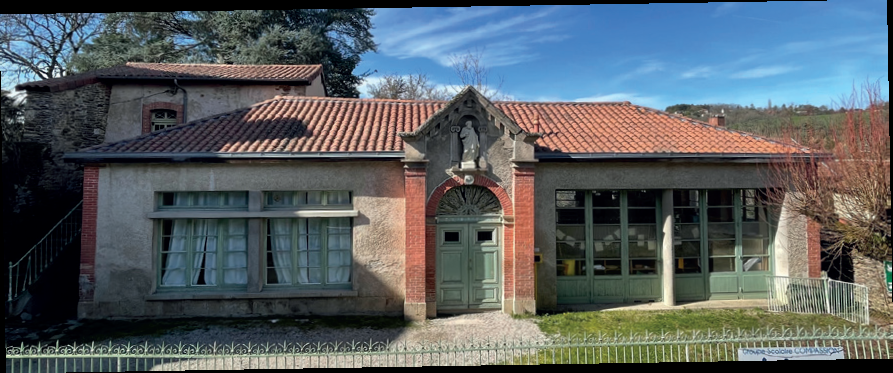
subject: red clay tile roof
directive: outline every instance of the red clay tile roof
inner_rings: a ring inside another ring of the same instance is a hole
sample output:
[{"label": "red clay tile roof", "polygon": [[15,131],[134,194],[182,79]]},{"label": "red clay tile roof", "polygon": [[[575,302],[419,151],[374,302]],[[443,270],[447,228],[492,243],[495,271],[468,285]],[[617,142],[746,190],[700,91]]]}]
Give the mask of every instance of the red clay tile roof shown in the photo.
[{"label": "red clay tile roof", "polygon": [[156,79],[201,80],[255,82],[307,83],[313,81],[322,71],[322,65],[235,65],[213,64],[187,64],[141,63],[129,62],[126,64],[70,76],[20,84],[16,86],[16,90],[28,90],[57,91],[75,88],[102,80],[121,79]]},{"label": "red clay tile roof", "polygon": [[[187,124],[124,141],[85,149],[81,153],[107,154],[112,153],[258,153],[277,154],[319,152],[402,152],[404,148],[398,132],[411,132],[446,104],[442,101],[419,101],[293,97],[280,96],[247,108],[191,122]],[[534,102],[495,102],[495,106],[502,110],[526,131],[544,133],[536,143],[538,154],[582,153],[617,154],[776,154],[800,151],[793,147],[747,134],[718,127],[628,103],[556,103]]]}]

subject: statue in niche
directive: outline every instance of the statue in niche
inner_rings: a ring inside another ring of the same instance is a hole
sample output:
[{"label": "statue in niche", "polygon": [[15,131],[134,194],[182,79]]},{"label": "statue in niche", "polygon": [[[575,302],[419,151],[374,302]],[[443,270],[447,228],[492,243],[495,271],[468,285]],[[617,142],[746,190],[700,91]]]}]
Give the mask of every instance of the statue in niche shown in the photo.
[{"label": "statue in niche", "polygon": [[461,169],[473,169],[477,168],[477,162],[480,152],[480,145],[478,135],[472,125],[472,121],[468,119],[458,135],[462,142],[463,148],[461,159]]}]

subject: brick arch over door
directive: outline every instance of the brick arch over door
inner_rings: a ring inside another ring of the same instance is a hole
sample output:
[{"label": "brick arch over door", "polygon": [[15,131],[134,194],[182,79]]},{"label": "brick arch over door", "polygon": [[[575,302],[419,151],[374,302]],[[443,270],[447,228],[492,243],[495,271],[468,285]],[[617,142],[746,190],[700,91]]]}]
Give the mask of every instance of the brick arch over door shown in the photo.
[{"label": "brick arch over door", "polygon": [[[515,263],[514,254],[515,250],[514,227],[514,209],[512,200],[505,190],[492,180],[484,176],[475,176],[473,185],[485,187],[497,197],[502,207],[504,221],[503,226],[503,300],[514,298],[514,288],[515,284],[514,273]],[[426,224],[425,255],[426,268],[425,273],[425,302],[432,304],[436,302],[436,224]],[[442,182],[431,194],[426,205],[426,217],[435,217],[437,208],[444,195],[451,189],[459,186],[466,185],[463,179],[455,176]]]},{"label": "brick arch over door", "polygon": [[[469,185],[475,185],[484,187],[491,191],[499,200],[503,211],[503,216],[514,216],[513,209],[512,200],[503,188],[490,179],[484,176],[475,176],[474,183]],[[428,199],[426,206],[426,217],[434,217],[438,206],[444,195],[451,189],[460,186],[466,185],[464,181],[457,176],[455,176],[446,180],[436,188]]]}]

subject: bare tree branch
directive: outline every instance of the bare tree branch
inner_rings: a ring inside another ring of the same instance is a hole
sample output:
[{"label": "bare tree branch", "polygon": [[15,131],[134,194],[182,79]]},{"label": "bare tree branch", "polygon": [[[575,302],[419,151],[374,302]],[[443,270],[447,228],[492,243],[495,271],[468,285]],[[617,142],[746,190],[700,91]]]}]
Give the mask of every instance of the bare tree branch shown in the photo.
[{"label": "bare tree branch", "polygon": [[9,71],[15,74],[17,80],[46,79],[68,75],[68,66],[72,56],[80,50],[86,42],[100,32],[102,15],[94,13],[57,13],[53,14],[0,14],[0,63]]}]

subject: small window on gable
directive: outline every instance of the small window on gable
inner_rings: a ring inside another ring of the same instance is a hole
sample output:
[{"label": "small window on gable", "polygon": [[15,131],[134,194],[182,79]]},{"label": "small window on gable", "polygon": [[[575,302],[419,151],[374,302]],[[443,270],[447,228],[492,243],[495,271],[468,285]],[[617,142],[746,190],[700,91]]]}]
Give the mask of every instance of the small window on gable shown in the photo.
[{"label": "small window on gable", "polygon": [[178,124],[177,117],[177,112],[173,110],[159,109],[151,111],[151,129],[153,132],[176,126]]}]

